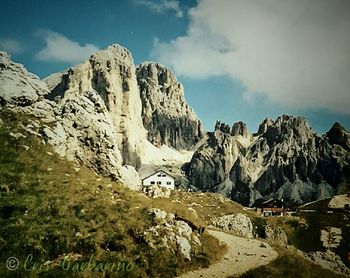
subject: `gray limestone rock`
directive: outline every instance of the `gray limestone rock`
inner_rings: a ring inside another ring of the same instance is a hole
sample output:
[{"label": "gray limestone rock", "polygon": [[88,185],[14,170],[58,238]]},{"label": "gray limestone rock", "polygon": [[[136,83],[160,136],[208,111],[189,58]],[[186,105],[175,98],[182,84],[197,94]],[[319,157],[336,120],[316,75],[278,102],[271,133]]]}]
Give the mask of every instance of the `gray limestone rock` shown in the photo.
[{"label": "gray limestone rock", "polygon": [[236,215],[232,214],[219,217],[210,220],[209,225],[210,227],[221,229],[227,232],[230,232],[242,237],[250,238],[254,238],[253,231],[253,226],[251,221],[250,218],[245,215],[241,213],[239,213]]},{"label": "gray limestone rock", "polygon": [[49,92],[49,91],[45,84],[35,75],[29,72],[20,64],[15,63],[10,60],[10,56],[4,51],[0,51],[0,107],[7,106],[28,106],[36,102],[38,100],[43,98],[41,97]]},{"label": "gray limestone rock", "polygon": [[142,117],[143,123],[148,132],[147,138],[153,144],[158,147],[164,144],[172,147],[178,150],[192,150],[199,141],[205,136],[200,122],[197,116],[192,109],[186,102],[184,96],[184,92],[182,84],[178,82],[175,76],[170,70],[159,64],[155,63],[143,63],[137,67],[136,71],[141,100],[142,100]]},{"label": "gray limestone rock", "polygon": [[[274,120],[265,119],[256,134],[252,135],[246,133],[245,125],[241,123],[234,124],[232,129],[227,125],[218,121],[215,126],[215,131],[208,134],[208,139],[194,154],[191,161],[185,168],[189,182],[200,190],[222,193],[247,206],[252,205],[256,199],[261,198],[267,199],[273,197],[282,199],[289,205],[299,204],[331,196],[336,193],[341,193],[349,190],[350,172],[350,153],[348,149],[349,133],[340,125],[335,124],[325,136],[319,136],[310,128],[305,118],[283,115]],[[220,190],[224,187],[225,191]]]}]

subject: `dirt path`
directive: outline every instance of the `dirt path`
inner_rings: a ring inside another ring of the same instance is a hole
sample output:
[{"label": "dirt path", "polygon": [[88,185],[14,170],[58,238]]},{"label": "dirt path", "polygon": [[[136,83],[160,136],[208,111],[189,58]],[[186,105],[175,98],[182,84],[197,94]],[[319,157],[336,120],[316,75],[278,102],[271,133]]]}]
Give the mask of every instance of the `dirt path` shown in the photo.
[{"label": "dirt path", "polygon": [[205,277],[209,278],[216,277],[221,278],[241,274],[251,269],[267,264],[278,256],[277,252],[272,249],[267,243],[263,243],[259,240],[242,238],[218,231],[209,230],[209,233],[217,238],[228,246],[228,250],[221,261],[210,266],[209,268],[188,272],[180,276],[180,278],[194,278]]}]

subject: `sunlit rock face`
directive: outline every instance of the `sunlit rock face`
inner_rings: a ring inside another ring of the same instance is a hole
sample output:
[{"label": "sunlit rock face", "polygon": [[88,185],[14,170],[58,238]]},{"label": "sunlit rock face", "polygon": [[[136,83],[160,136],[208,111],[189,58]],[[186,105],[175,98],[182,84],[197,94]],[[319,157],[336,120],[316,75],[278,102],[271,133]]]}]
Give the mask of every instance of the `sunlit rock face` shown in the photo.
[{"label": "sunlit rock face", "polygon": [[122,159],[122,164],[134,165],[137,169],[140,165],[140,155],[142,152],[142,141],[145,137],[146,132],[143,126],[141,117],[142,105],[139,94],[135,72],[135,68],[131,54],[127,49],[118,45],[112,45],[106,49],[98,52],[91,56],[89,60],[61,74],[55,74],[49,77],[45,80],[51,90],[51,98],[56,100],[59,104],[63,104],[67,99],[77,99],[82,96],[87,92],[96,92],[101,99],[109,114],[113,125],[111,128],[115,130],[117,147],[120,151]]}]

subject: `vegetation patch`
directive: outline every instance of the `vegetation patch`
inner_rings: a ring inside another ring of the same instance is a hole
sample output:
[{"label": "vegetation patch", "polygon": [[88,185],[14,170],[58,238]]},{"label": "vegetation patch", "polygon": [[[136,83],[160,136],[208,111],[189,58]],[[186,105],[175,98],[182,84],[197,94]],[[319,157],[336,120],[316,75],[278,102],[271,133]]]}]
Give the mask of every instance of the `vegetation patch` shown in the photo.
[{"label": "vegetation patch", "polygon": [[[120,183],[98,175],[89,169],[76,163],[63,159],[54,153],[50,146],[43,144],[40,138],[33,136],[22,128],[32,120],[25,115],[16,114],[1,109],[0,114],[0,240],[0,276],[27,277],[100,277],[162,277],[172,277],[188,270],[207,266],[220,258],[225,251],[216,239],[205,233],[200,236],[202,247],[192,248],[191,262],[167,249],[151,249],[143,239],[143,232],[155,224],[147,209],[154,207],[166,210],[197,226],[205,225],[200,216],[191,214],[186,205],[171,202],[171,200],[151,199],[142,194],[130,190]],[[17,271],[9,271],[4,262],[10,257],[16,257],[20,263]]]}]

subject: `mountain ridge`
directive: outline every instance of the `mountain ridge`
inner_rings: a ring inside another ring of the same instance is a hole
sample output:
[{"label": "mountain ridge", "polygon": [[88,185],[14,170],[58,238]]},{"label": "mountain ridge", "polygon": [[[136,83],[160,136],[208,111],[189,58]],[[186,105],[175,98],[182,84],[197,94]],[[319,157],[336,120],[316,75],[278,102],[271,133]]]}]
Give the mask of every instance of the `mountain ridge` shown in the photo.
[{"label": "mountain ridge", "polygon": [[[134,66],[132,55],[125,47],[115,44],[92,55],[88,60],[63,72],[53,74],[42,80],[27,71],[22,65],[12,62],[5,52],[0,52],[0,60],[2,88],[0,92],[0,105],[16,111],[33,115],[46,124],[41,125],[35,120],[27,129],[45,139],[60,155],[84,164],[98,172],[118,179],[127,180],[130,187],[139,188],[141,182],[138,172],[141,166],[156,160],[158,165],[168,163],[170,152],[179,167],[185,162],[177,152],[184,151],[195,152],[189,162],[184,166],[185,174],[183,178],[188,180],[187,186],[193,186],[199,190],[219,192],[245,205],[251,205],[256,199],[275,197],[284,199],[291,203],[301,203],[349,190],[349,164],[350,136],[348,131],[336,122],[325,135],[318,135],[309,125],[305,118],[282,115],[273,120],[267,118],[260,124],[257,133],[250,133],[245,123],[241,121],[230,126],[219,121],[215,125],[213,132],[205,132],[199,118],[185,100],[184,89],[172,71],[158,63],[148,61]],[[170,148],[166,155],[164,147]]]}]

